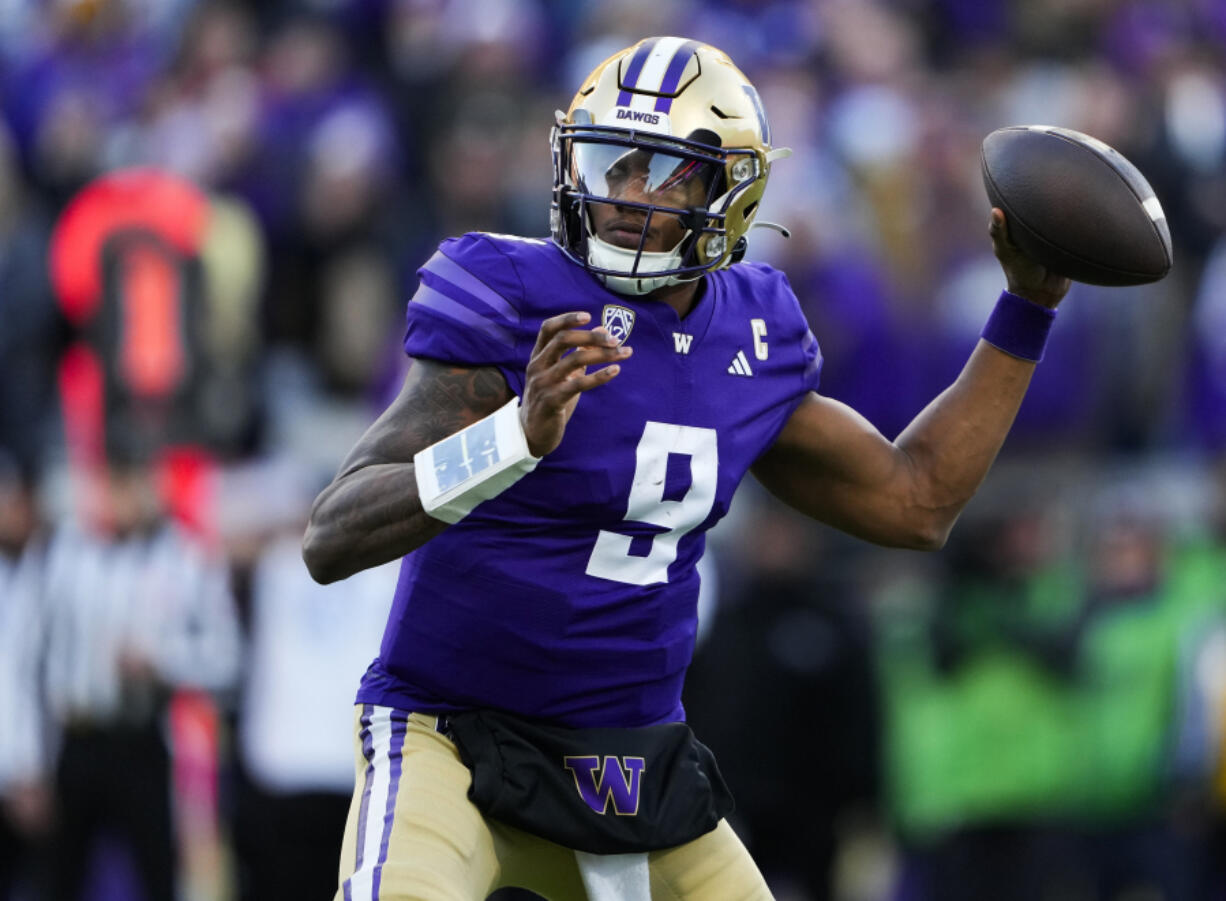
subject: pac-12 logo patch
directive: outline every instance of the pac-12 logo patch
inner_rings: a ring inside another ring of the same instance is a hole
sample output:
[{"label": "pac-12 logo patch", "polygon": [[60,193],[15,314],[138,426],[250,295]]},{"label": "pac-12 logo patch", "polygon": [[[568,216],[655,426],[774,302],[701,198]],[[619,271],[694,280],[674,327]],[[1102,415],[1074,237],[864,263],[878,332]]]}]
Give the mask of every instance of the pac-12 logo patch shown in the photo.
[{"label": "pac-12 logo patch", "polygon": [[602,325],[615,339],[619,346],[627,340],[635,322],[635,312],[629,308],[612,304],[604,305],[602,316]]}]

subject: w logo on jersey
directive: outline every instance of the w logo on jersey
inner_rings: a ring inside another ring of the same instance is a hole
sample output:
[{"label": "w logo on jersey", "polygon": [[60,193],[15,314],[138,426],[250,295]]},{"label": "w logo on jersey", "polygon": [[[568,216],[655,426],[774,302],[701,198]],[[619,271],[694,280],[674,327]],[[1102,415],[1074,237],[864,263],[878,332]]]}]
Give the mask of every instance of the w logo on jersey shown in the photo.
[{"label": "w logo on jersey", "polygon": [[606,814],[611,799],[614,813],[620,816],[632,816],[637,814],[639,805],[641,777],[645,767],[645,759],[640,757],[625,757],[585,755],[564,757],[564,766],[573,775],[578,793],[590,808],[601,815]]},{"label": "w logo on jersey", "polygon": [[610,304],[604,306],[602,314],[602,325],[616,340],[619,346],[627,340],[635,322],[635,311],[622,306]]}]

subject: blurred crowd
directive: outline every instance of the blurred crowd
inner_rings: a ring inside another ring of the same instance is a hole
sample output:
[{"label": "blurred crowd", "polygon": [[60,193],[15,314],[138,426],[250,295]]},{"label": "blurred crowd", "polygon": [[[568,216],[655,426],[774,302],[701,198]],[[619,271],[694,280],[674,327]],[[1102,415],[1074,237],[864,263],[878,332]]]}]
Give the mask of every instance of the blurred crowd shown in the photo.
[{"label": "blurred crowd", "polygon": [[881,551],[789,515],[749,484],[712,541],[702,632],[686,700],[696,731],[715,749],[739,803],[735,821],[782,901],[998,899],[1226,899],[1226,6],[1221,0],[238,0],[0,0],[0,899],[329,899],[352,776],[351,695],[375,649],[397,574],[393,564],[326,588],[309,581],[297,547],[311,499],[404,377],[401,320],[420,265],[443,237],[471,230],[547,235],[552,120],[596,62],[648,34],[683,34],[724,48],[756,84],[788,159],[775,166],[760,215],[792,233],[753,232],[748,256],[785,268],[825,353],[822,387],[893,437],[959,371],[1003,283],[989,241],[978,154],[982,138],[1001,125],[1043,123],[1083,130],[1116,147],[1149,177],[1171,224],[1176,266],[1164,282],[1130,289],[1073,286],[1000,463],[939,555]]}]

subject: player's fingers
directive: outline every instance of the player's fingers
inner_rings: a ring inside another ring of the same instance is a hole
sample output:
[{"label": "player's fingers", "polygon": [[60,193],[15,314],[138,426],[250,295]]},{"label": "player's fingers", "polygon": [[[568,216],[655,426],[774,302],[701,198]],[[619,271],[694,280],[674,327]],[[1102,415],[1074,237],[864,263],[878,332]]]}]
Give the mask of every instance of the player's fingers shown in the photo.
[{"label": "player's fingers", "polygon": [[[587,368],[623,361],[633,353],[630,347],[586,347],[575,350],[547,369],[535,373],[530,377],[534,393],[547,406],[562,407],[573,397],[574,392],[570,390],[569,382],[584,376]],[[567,384],[567,390],[560,392],[556,389]]]},{"label": "player's fingers", "polygon": [[593,346],[604,347],[617,347],[617,341],[602,325],[590,330],[580,329],[568,329],[555,333],[533,359],[538,371],[543,367],[552,367],[569,352],[579,347]]},{"label": "player's fingers", "polygon": [[620,364],[614,363],[584,375],[579,375],[561,382],[553,389],[555,398],[559,406],[563,405],[574,396],[606,383],[616,376],[620,371]]},{"label": "player's fingers", "polygon": [[[989,224],[989,234],[992,241],[994,255],[1006,266],[1023,260],[1024,256],[1022,252],[1010,238],[1008,234],[1007,221],[1002,211],[997,208],[993,208]],[[1024,261],[1030,263],[1029,259]]]},{"label": "player's fingers", "polygon": [[582,347],[565,356],[555,364],[552,368],[560,379],[569,378],[576,371],[581,370],[585,367],[618,361],[629,357],[632,353],[632,348],[625,346]]},{"label": "player's fingers", "polygon": [[590,312],[582,311],[573,311],[548,318],[542,324],[537,336],[532,355],[536,356],[540,354],[553,338],[566,329],[574,329],[586,324],[591,318]]}]

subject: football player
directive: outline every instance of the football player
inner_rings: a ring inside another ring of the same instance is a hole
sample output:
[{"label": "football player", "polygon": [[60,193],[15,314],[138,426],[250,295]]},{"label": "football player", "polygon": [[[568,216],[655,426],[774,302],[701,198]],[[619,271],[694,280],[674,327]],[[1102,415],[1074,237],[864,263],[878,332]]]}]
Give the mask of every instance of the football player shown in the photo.
[{"label": "football player", "polygon": [[[579,850],[611,846],[523,827],[544,787],[500,817],[468,800],[479,751],[458,751],[451,725],[472,711],[492,711],[579,736],[642,732],[684,720],[680,691],[695,639],[699,560],[706,532],[725,515],[737,486],[749,470],[777,497],[811,517],[873,542],[905,548],[937,549],[983,478],[1013,422],[1067,281],[1020,255],[1008,239],[1003,214],[993,209],[988,231],[1008,284],[960,377],[891,442],[848,406],[817,394],[822,355],[783,273],[742,259],[771,167],[787,150],[773,148],[764,108],[753,86],[722,51],[694,41],[663,36],[644,40],[599,64],[555,124],[552,240],[475,233],[445,241],[420,270],[420,287],[408,307],[405,349],[413,361],[401,393],[360,440],[316,502],[304,540],[304,556],[314,577],[329,582],[395,558],[404,558],[387,630],[357,695],[355,792],[342,857],[338,898],[483,899],[499,885],[523,885],[554,901],[586,898]],[[635,839],[623,848],[643,852],[653,899],[769,899],[763,877],[725,820],[673,848]],[[595,818],[632,820],[656,800],[640,796],[658,763],[645,757],[598,755],[553,760]]]}]

